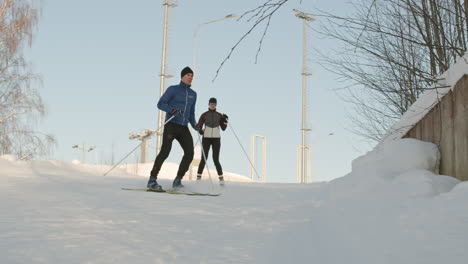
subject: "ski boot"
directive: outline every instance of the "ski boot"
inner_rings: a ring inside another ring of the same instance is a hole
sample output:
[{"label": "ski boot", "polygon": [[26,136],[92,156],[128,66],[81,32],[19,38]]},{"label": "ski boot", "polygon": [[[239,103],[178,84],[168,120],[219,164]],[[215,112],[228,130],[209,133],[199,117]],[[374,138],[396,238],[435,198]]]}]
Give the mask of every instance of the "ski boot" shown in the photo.
[{"label": "ski boot", "polygon": [[201,181],[201,174],[198,174],[197,177],[196,181],[197,179],[197,181]]},{"label": "ski boot", "polygon": [[221,174],[221,176],[219,176],[219,182],[220,186],[223,186],[224,188],[224,178]]},{"label": "ski boot", "polygon": [[164,192],[161,185],[158,184],[157,181],[156,177],[151,176],[148,181],[147,186],[148,191],[163,192]]},{"label": "ski boot", "polygon": [[181,180],[180,178],[175,178],[172,185],[172,188],[175,189],[175,190],[184,188],[184,185],[182,185]]}]

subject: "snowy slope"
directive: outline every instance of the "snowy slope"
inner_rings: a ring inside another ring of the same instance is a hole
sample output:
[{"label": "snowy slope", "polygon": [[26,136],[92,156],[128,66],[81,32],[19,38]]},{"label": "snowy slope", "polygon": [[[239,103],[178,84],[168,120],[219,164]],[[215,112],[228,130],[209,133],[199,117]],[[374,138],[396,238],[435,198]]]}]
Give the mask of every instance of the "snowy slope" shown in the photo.
[{"label": "snowy slope", "polygon": [[[314,185],[241,183],[231,181],[223,190],[206,180],[202,183],[183,181],[187,188],[224,193],[218,197],[198,197],[153,193],[122,191],[120,187],[144,187],[147,178],[125,173],[121,170],[103,178],[101,171],[83,165],[52,161],[19,162],[5,156],[0,159],[0,246],[1,263],[322,263],[465,263],[468,258],[468,183],[461,183],[456,179],[436,174],[438,153],[434,145],[410,139],[404,139],[380,146],[373,151],[353,162],[353,172],[331,182]],[[163,178],[161,182],[166,188],[172,182]]]},{"label": "snowy slope", "polygon": [[[125,170],[126,173],[134,174],[148,178],[153,165],[152,161],[151,163],[137,164],[128,164],[119,166],[119,168]],[[162,167],[158,178],[163,179],[174,179],[178,170],[179,164],[170,162],[165,162]],[[225,181],[240,182],[253,182],[250,178],[237,174],[229,172],[224,171],[223,174]],[[202,175],[202,178],[207,179],[218,180],[216,169],[212,169],[214,166],[209,163],[209,171],[205,168]],[[197,167],[193,165],[192,170],[192,180],[195,180],[197,175]],[[191,178],[189,178],[189,173],[186,173],[185,179],[187,180]],[[111,176],[114,172],[110,172]],[[107,167],[104,169],[108,169]]]}]

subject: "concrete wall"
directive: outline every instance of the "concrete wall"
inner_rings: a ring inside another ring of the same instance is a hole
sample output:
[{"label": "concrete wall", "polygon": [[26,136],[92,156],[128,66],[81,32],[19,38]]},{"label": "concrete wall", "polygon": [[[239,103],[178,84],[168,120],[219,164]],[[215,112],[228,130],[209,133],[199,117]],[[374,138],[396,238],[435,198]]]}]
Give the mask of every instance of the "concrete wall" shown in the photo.
[{"label": "concrete wall", "polygon": [[440,174],[452,176],[463,181],[468,181],[468,75],[464,75],[456,84],[453,90],[443,97],[439,103],[403,137],[414,138],[431,142],[437,145],[441,153]]}]

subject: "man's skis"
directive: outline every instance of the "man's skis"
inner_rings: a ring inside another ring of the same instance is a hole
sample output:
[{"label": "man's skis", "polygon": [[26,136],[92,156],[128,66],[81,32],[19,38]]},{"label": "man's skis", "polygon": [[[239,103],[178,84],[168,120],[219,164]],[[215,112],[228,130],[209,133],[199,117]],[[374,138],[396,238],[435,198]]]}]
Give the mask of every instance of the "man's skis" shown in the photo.
[{"label": "man's skis", "polygon": [[213,194],[205,193],[191,192],[187,192],[172,190],[160,190],[160,191],[144,189],[132,188],[120,188],[123,190],[131,191],[150,192],[162,193],[175,194],[183,195],[196,196],[219,196],[222,194]]}]

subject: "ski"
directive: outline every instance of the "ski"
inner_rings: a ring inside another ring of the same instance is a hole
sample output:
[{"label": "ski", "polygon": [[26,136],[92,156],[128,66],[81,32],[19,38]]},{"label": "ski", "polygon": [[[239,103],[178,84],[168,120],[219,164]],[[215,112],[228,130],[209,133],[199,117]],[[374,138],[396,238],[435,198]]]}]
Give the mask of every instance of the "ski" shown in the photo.
[{"label": "ski", "polygon": [[146,189],[130,188],[120,188],[123,190],[131,191],[150,192],[162,193],[175,194],[183,195],[196,196],[219,196],[222,194],[211,194],[207,193],[189,192],[185,192],[172,190],[168,190],[156,191]]}]

